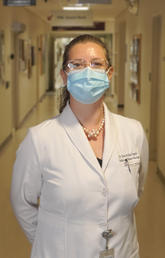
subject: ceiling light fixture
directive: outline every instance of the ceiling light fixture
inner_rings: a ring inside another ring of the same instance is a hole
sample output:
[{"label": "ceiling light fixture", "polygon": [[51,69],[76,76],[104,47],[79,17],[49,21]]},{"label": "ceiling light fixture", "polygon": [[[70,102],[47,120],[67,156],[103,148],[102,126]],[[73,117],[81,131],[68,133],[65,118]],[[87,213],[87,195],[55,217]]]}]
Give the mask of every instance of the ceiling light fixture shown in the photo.
[{"label": "ceiling light fixture", "polygon": [[3,5],[8,6],[27,6],[36,5],[36,0],[3,0]]},{"label": "ceiling light fixture", "polygon": [[65,6],[64,5],[63,10],[70,11],[85,11],[89,10],[89,7],[87,6]]},{"label": "ceiling light fixture", "polygon": [[83,4],[112,4],[112,0],[78,0],[78,3]]}]

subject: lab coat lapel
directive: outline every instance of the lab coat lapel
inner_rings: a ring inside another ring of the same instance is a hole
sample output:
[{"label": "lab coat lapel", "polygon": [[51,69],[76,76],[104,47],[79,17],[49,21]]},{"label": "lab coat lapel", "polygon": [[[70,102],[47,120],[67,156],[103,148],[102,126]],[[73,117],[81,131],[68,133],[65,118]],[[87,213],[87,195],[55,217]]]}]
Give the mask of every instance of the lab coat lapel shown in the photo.
[{"label": "lab coat lapel", "polygon": [[101,171],[100,165],[99,164],[91,147],[84,132],[82,127],[74,114],[71,109],[68,103],[67,105],[59,117],[60,122],[63,127],[70,138],[72,142],[87,161],[94,167],[96,171],[100,173]]},{"label": "lab coat lapel", "polygon": [[105,130],[104,145],[103,158],[103,162],[102,169],[104,173],[107,167],[112,155],[116,145],[117,145],[117,128],[115,127],[115,123],[113,115],[107,108],[105,104],[104,103],[105,119]]}]

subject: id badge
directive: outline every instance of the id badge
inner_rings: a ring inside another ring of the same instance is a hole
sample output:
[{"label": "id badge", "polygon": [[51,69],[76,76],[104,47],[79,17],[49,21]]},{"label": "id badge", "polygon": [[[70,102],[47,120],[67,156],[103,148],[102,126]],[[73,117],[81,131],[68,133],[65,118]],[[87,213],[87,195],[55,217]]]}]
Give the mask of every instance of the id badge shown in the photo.
[{"label": "id badge", "polygon": [[99,258],[114,258],[114,249],[107,249],[105,250],[100,252],[100,254]]}]

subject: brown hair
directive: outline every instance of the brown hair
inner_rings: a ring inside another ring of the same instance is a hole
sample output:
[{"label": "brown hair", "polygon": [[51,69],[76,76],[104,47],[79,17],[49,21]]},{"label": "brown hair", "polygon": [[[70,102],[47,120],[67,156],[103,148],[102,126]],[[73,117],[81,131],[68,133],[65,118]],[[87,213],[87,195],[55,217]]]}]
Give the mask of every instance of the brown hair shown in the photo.
[{"label": "brown hair", "polygon": [[[91,35],[87,34],[83,34],[83,35],[78,36],[72,40],[69,44],[65,46],[65,48],[63,56],[63,63],[62,67],[64,71],[66,69],[66,65],[69,59],[69,55],[70,49],[74,46],[79,43],[93,42],[101,46],[105,51],[105,55],[108,62],[109,68],[111,65],[111,63],[108,50],[106,46],[98,37]],[[63,99],[61,104],[60,107],[60,113],[61,113],[66,105],[66,104],[69,99],[69,93],[66,87],[64,87],[63,95]]]}]

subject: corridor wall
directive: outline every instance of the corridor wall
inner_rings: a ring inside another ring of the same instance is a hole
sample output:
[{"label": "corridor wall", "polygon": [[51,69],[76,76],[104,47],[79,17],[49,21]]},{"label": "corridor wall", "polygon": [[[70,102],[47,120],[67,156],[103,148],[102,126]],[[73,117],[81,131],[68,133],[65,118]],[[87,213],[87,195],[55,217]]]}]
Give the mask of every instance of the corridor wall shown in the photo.
[{"label": "corridor wall", "polygon": [[[117,53],[120,53],[119,45],[119,40],[120,36],[119,33],[121,24],[126,24],[126,29],[125,42],[122,43],[126,46],[125,69],[125,80],[121,86],[121,80],[116,80],[116,84],[117,90],[124,86],[124,111],[126,116],[131,117],[136,119],[141,120],[149,140],[150,138],[151,129],[150,125],[151,117],[153,115],[151,111],[151,92],[152,76],[151,71],[152,65],[152,26],[153,18],[160,15],[162,20],[161,36],[160,57],[159,87],[156,86],[159,92],[158,97],[158,104],[157,135],[156,158],[158,167],[165,177],[165,161],[164,157],[165,149],[165,117],[164,113],[165,107],[165,100],[164,102],[165,94],[165,42],[165,2],[160,0],[155,1],[153,0],[144,0],[140,2],[138,14],[134,15],[128,12],[127,10],[118,16],[116,20],[116,37],[118,41],[116,44],[116,48]],[[134,35],[141,35],[141,52],[140,83],[140,103],[137,102],[130,97],[130,47],[131,41]],[[116,70],[117,74],[119,69],[120,56],[117,56],[118,61],[117,63]]]},{"label": "corridor wall", "polygon": [[[4,79],[5,83],[0,83],[0,147],[4,142],[11,134],[14,128],[19,127],[19,126],[27,115],[41,98],[45,92],[47,88],[47,80],[48,80],[46,72],[40,72],[40,65],[38,43],[42,34],[44,39],[49,30],[49,26],[27,9],[23,7],[4,7],[1,0],[0,5],[0,31],[4,32],[5,44],[4,50],[5,60],[5,68]],[[19,39],[21,39],[28,43],[29,42],[34,48],[35,64],[31,68],[29,77],[27,70],[24,72],[20,72],[18,67],[15,68],[16,63],[15,62],[16,55],[19,55],[15,51],[15,44],[18,44]],[[24,24],[26,28],[24,32],[17,34],[13,32],[12,25],[16,22],[20,24]],[[14,59],[10,58],[12,53],[14,55]],[[15,43],[15,38],[18,40]]]}]

